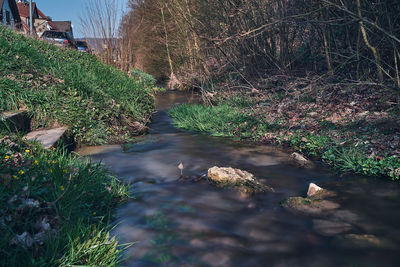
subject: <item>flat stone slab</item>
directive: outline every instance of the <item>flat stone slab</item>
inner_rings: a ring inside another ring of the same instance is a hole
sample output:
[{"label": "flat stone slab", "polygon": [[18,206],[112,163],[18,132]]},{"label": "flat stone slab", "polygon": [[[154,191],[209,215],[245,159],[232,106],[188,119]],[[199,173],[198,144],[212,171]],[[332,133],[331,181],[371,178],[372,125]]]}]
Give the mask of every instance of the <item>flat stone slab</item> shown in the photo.
[{"label": "flat stone slab", "polygon": [[63,137],[66,133],[68,129],[68,127],[59,127],[61,128],[56,128],[52,129],[35,131],[28,133],[24,138],[27,140],[32,141],[36,141],[40,143],[44,146],[44,148],[48,149],[56,145]]},{"label": "flat stone slab", "polygon": [[27,111],[18,111],[16,112],[6,112],[0,113],[0,122],[5,122],[7,127],[10,127],[10,130],[17,131],[29,131],[30,127],[30,122],[31,120],[29,116]]}]

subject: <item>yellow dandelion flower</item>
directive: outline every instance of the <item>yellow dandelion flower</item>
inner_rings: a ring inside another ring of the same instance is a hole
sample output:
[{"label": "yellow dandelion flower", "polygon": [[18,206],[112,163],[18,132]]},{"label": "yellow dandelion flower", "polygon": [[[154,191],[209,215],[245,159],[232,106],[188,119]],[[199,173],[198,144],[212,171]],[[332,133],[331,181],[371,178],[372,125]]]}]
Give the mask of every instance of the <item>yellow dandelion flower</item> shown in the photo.
[{"label": "yellow dandelion flower", "polygon": [[38,165],[39,164],[38,160],[35,160],[34,163],[34,165]]},{"label": "yellow dandelion flower", "polygon": [[15,175],[13,175],[13,178],[17,180],[19,179],[19,177]]},{"label": "yellow dandelion flower", "polygon": [[63,191],[64,191],[64,187],[63,186],[59,186],[60,190]]},{"label": "yellow dandelion flower", "polygon": [[58,163],[57,162],[53,160],[51,163],[54,164]]},{"label": "yellow dandelion flower", "polygon": [[23,175],[25,172],[22,170],[21,169],[18,173],[21,175]]},{"label": "yellow dandelion flower", "polygon": [[24,151],[27,153],[30,153],[30,150],[28,149]]},{"label": "yellow dandelion flower", "polygon": [[7,155],[4,157],[6,160],[10,158],[10,157],[11,156]]}]

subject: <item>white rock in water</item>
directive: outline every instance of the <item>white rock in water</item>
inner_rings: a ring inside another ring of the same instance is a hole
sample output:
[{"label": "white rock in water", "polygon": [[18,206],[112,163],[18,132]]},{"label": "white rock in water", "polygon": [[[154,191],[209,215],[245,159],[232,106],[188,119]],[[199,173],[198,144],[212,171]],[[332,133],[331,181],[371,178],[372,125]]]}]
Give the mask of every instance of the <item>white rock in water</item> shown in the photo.
[{"label": "white rock in water", "polygon": [[313,183],[310,183],[309,186],[307,194],[307,197],[309,197],[313,196],[319,192],[320,191],[324,189],[322,188],[317,185]]}]

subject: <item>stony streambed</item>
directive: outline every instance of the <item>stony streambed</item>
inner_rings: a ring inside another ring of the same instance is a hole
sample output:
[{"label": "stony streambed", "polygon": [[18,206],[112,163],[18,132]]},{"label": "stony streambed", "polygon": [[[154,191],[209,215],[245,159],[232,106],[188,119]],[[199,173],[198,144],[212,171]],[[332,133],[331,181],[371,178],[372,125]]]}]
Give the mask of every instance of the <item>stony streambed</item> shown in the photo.
[{"label": "stony streambed", "polygon": [[[83,148],[79,153],[100,160],[122,179],[131,183],[135,198],[119,209],[114,234],[123,242],[137,242],[127,252],[126,266],[329,266],[398,266],[400,256],[397,252],[400,248],[400,184],[387,181],[357,176],[339,176],[317,163],[308,168],[300,168],[291,162],[291,153],[272,146],[261,146],[238,143],[231,140],[211,137],[181,131],[173,127],[166,111],[173,105],[193,100],[190,95],[181,93],[170,93],[159,96],[157,106],[159,111],[155,114],[149,135],[135,144]],[[234,167],[250,172],[261,183],[273,189],[251,194],[238,190],[216,186],[205,179],[208,169],[214,166]],[[315,183],[334,193],[321,196],[307,197],[308,183]],[[178,167],[182,162],[182,172]]]}]

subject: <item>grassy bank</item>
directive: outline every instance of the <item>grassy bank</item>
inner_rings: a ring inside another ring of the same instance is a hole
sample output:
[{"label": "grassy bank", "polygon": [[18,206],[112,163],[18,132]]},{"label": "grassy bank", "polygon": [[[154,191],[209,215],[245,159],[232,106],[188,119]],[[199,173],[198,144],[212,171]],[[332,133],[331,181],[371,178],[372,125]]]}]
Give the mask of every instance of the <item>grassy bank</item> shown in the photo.
[{"label": "grassy bank", "polygon": [[107,225],[112,217],[112,211],[115,206],[128,197],[128,188],[121,183],[99,164],[93,164],[66,154],[61,150],[45,150],[39,146],[24,142],[17,138],[3,136],[0,140],[0,207],[0,228],[2,232],[0,239],[0,250],[1,266],[70,266],[74,265],[97,266],[115,266],[119,260],[120,247],[115,239],[109,237]]},{"label": "grassy bank", "polygon": [[385,90],[357,85],[352,88],[340,86],[307,86],[295,87],[290,83],[282,83],[281,87],[277,86],[273,89],[253,93],[234,91],[221,91],[208,100],[214,105],[190,105],[186,104],[175,107],[169,113],[173,119],[176,126],[187,130],[206,133],[216,136],[222,136],[265,143],[288,145],[312,158],[321,159],[328,164],[343,172],[352,172],[370,176],[384,176],[397,181],[400,177],[400,150],[399,93],[395,91]]},{"label": "grassy bank", "polygon": [[[116,205],[128,198],[128,187],[122,184],[101,165],[92,163],[67,153],[63,149],[45,150],[40,146],[23,141],[20,134],[11,133],[6,124],[0,124],[0,228],[2,232],[0,239],[0,266],[116,266],[120,262],[122,246],[109,235],[109,224],[112,219],[112,212]],[[103,64],[93,55],[58,48],[50,44],[20,35],[0,26],[0,112],[7,111],[26,110],[32,118],[31,129],[36,129],[63,126],[69,126],[77,143],[91,145],[109,143],[117,143],[129,141],[132,136],[141,134],[152,113],[154,100],[151,94],[155,81],[149,76],[135,70],[132,78],[112,67]]]},{"label": "grassy bank", "polygon": [[260,121],[258,118],[253,117],[248,113],[242,111],[240,107],[231,105],[225,103],[214,106],[205,106],[199,105],[183,104],[170,110],[169,115],[174,118],[174,123],[177,127],[193,131],[204,132],[214,136],[248,138],[254,138],[256,133],[254,131],[255,127],[260,134],[274,127],[268,123]]},{"label": "grassy bank", "polygon": [[64,125],[71,127],[77,142],[88,144],[97,144],[123,142],[139,132],[144,124],[148,122],[153,106],[153,99],[149,94],[152,84],[145,83],[131,78],[113,67],[102,64],[94,55],[58,48],[50,44],[43,42],[14,33],[4,27],[0,27],[0,112],[24,109],[29,111],[33,119],[33,128],[45,128],[53,126]]}]

